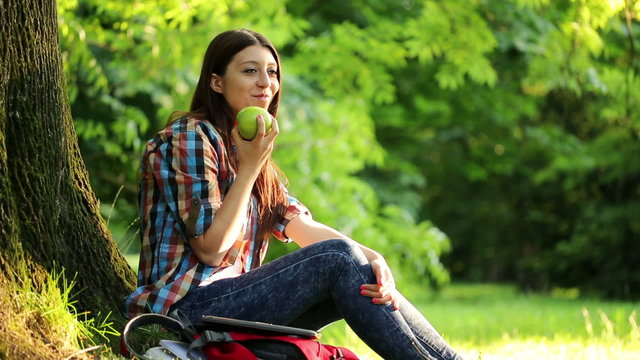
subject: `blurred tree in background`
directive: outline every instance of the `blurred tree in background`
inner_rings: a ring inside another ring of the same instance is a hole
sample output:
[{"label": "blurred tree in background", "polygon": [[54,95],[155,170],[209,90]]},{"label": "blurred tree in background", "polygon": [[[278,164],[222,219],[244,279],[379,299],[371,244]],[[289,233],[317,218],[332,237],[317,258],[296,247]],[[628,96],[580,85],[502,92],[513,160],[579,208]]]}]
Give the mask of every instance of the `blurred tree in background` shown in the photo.
[{"label": "blurred tree in background", "polygon": [[631,298],[640,296],[640,273],[634,270],[640,260],[640,86],[638,66],[640,0],[473,0],[455,1],[397,0],[258,1],[194,0],[190,1],[58,0],[62,46],[73,114],[93,187],[103,203],[103,212],[124,252],[137,252],[135,197],[137,169],[143,143],[163,126],[170,111],[187,108],[207,44],[215,34],[231,28],[248,27],[265,34],[279,47],[283,61],[283,107],[276,159],[290,178],[290,190],[310,207],[315,217],[380,250],[409,282],[424,279],[436,287],[448,282],[448,271],[457,279],[488,281],[517,281],[524,288],[574,287],[608,296]]}]

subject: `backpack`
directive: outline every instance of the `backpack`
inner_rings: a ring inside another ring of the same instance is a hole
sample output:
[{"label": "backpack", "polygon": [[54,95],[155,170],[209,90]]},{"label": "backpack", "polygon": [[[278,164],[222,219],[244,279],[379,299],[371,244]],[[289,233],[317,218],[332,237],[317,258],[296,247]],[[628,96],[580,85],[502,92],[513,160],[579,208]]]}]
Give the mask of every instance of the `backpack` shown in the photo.
[{"label": "backpack", "polygon": [[[176,311],[167,316],[159,314],[144,314],[130,320],[126,325],[121,337],[121,354],[126,357],[134,356],[140,359],[151,360],[177,359],[184,360],[334,360],[340,359],[349,360],[358,360],[357,356],[349,349],[324,344],[318,341],[320,334],[311,330],[271,324],[212,316],[203,316],[199,324],[194,325],[180,312]],[[152,347],[142,354],[135,347],[132,338],[135,330],[148,325],[158,325],[174,333],[179,337],[179,341],[166,339],[160,340],[160,346]]]}]

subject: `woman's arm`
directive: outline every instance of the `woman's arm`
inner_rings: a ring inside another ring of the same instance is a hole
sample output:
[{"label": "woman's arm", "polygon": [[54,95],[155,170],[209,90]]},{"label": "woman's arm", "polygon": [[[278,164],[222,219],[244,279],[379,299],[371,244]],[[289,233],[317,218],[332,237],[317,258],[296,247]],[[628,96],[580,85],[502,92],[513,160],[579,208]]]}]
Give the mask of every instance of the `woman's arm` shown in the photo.
[{"label": "woman's arm", "polygon": [[[347,236],[340,232],[324,224],[318,222],[312,219],[311,216],[305,214],[301,214],[290,221],[285,230],[286,235],[303,248],[304,247],[320,241],[331,239],[339,239],[352,240]],[[371,262],[377,259],[384,258],[379,253],[359,243],[358,244],[370,263]]]},{"label": "woman's arm", "polygon": [[255,178],[238,174],[234,182],[215,215],[215,219],[206,231],[198,237],[189,239],[190,245],[194,253],[202,263],[212,266],[219,266],[227,252],[239,237],[246,214],[251,192]]},{"label": "woman's arm", "polygon": [[264,120],[259,116],[258,125],[258,133],[252,141],[243,140],[239,135],[235,126],[232,132],[232,137],[237,147],[238,167],[236,178],[215,215],[215,219],[209,228],[199,237],[190,239],[190,245],[194,252],[201,262],[211,266],[219,266],[225,255],[239,237],[245,221],[251,194],[254,184],[262,168],[271,154],[273,147],[274,141],[279,131],[277,121],[272,118],[272,128],[270,132],[265,134]]},{"label": "woman's arm", "polygon": [[[377,252],[359,243],[357,243],[371,265],[374,274],[377,280],[377,284],[362,284],[360,288],[362,296],[371,297],[373,302],[377,304],[385,304],[392,303],[397,310],[398,304],[395,288],[395,282],[392,273],[383,256]],[[322,241],[332,239],[339,239],[352,240],[347,236],[336,230],[328,226],[313,220],[310,215],[300,214],[291,220],[287,225],[285,229],[286,236],[292,239],[299,245],[303,247]]]}]

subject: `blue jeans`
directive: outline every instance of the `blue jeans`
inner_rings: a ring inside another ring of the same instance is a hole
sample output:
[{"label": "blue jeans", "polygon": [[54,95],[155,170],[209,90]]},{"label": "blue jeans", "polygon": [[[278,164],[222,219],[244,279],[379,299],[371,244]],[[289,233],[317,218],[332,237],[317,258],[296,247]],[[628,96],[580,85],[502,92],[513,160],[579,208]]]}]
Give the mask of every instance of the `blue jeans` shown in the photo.
[{"label": "blue jeans", "polygon": [[417,309],[402,296],[400,302],[400,310],[395,311],[392,305],[377,305],[372,303],[371,298],[360,295],[360,285],[376,283],[371,267],[357,243],[344,240],[326,240],[295,251],[240,276],[216,281],[209,285],[193,289],[182,299],[172,306],[171,310],[179,309],[196,324],[202,315],[212,315],[298,327],[317,330],[335,321],[343,318],[360,338],[372,349],[385,359],[461,359]]}]

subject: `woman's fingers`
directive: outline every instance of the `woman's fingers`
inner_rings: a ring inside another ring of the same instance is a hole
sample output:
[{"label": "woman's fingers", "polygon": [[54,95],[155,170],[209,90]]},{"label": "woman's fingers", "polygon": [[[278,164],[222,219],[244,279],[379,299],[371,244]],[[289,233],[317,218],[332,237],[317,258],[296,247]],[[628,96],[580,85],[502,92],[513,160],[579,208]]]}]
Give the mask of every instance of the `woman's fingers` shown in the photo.
[{"label": "woman's fingers", "polygon": [[396,289],[395,288],[395,282],[391,270],[382,257],[371,261],[371,266],[373,274],[376,278],[377,284],[363,284],[360,288],[361,295],[371,297],[373,303],[387,305],[392,304],[397,311],[399,308],[399,303]]},{"label": "woman's fingers", "polygon": [[383,305],[387,305],[392,304],[397,311],[399,308],[399,300],[395,286],[391,287],[382,285],[374,284],[365,284],[360,287],[360,295],[372,298],[372,303],[377,304]]},{"label": "woman's fingers", "polygon": [[381,298],[379,299],[391,297],[395,289],[387,287],[374,284],[369,285],[361,286],[360,291],[361,295],[373,298]]},{"label": "woman's fingers", "polygon": [[279,127],[277,121],[273,116],[269,115],[271,123],[271,129],[267,130],[267,124],[266,126],[267,120],[262,115],[258,115],[257,120],[257,126],[258,124],[256,138],[261,138],[268,137],[274,138],[278,135],[279,131]]},{"label": "woman's fingers", "polygon": [[271,117],[272,125],[271,129],[267,134],[268,136],[272,136],[274,139],[279,133],[279,127],[278,122],[276,118],[270,115]]},{"label": "woman's fingers", "polygon": [[382,297],[388,295],[396,288],[392,287],[383,285],[373,284],[367,284],[360,287],[361,293],[363,295],[371,297]]},{"label": "woman's fingers", "polygon": [[257,129],[256,138],[263,138],[266,133],[266,127],[265,120],[262,115],[258,115],[257,118]]},{"label": "woman's fingers", "polygon": [[367,285],[362,285],[360,288],[360,294],[364,296],[371,297],[379,297],[382,295],[380,290],[381,286],[380,285],[372,284],[365,284]]}]

